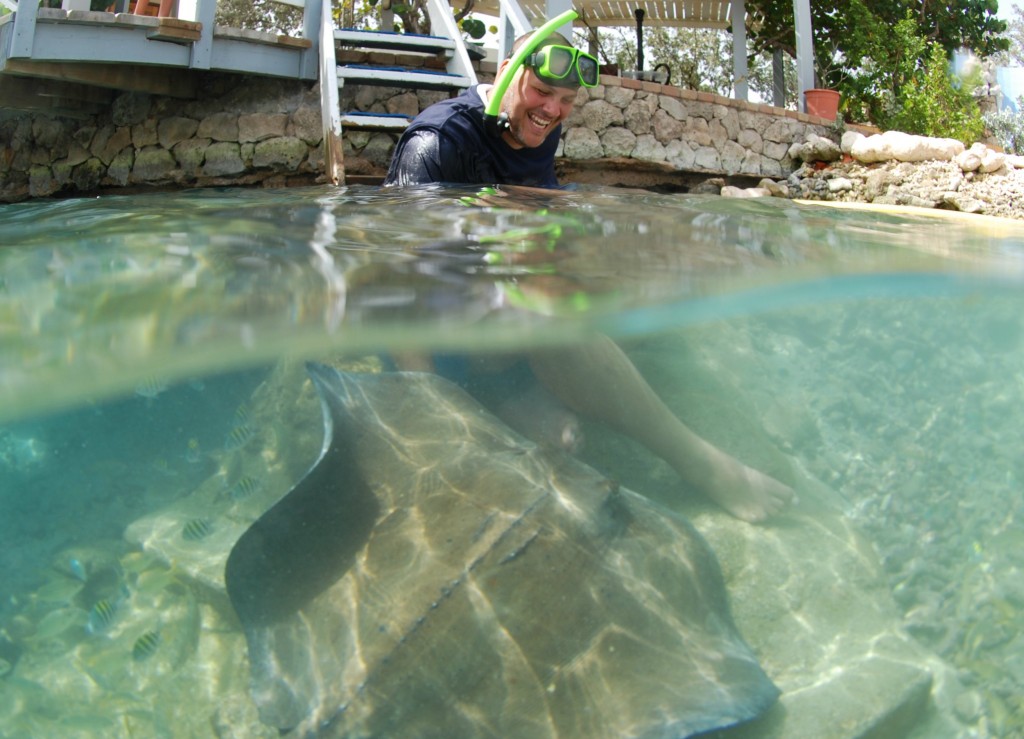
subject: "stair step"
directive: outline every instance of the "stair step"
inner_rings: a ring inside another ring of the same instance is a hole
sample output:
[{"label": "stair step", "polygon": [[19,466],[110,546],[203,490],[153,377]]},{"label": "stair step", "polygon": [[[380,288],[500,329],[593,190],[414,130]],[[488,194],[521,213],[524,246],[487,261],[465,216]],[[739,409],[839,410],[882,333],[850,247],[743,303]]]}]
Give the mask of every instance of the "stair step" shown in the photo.
[{"label": "stair step", "polygon": [[368,66],[362,65],[346,65],[337,67],[337,75],[340,81],[348,80],[369,85],[411,87],[420,89],[447,90],[467,88],[471,83],[467,77],[438,71],[431,71],[398,67]]},{"label": "stair step", "polygon": [[334,33],[335,41],[344,45],[366,48],[413,52],[432,53],[443,53],[450,56],[455,48],[454,41],[445,37],[431,36],[427,35],[353,29],[336,29]]},{"label": "stair step", "polygon": [[363,130],[404,131],[413,117],[402,114],[376,113],[359,111],[342,112],[341,118],[342,126],[346,128],[353,128]]}]

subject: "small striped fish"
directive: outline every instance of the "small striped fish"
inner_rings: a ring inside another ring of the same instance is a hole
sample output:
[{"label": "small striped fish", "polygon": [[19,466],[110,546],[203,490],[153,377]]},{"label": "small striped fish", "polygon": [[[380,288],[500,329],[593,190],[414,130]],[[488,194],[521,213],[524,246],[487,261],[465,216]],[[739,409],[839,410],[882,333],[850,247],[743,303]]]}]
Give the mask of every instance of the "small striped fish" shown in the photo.
[{"label": "small striped fish", "polygon": [[106,629],[113,621],[116,610],[116,605],[109,600],[104,598],[96,602],[90,610],[88,619],[86,629],[89,634],[96,634]]},{"label": "small striped fish", "polygon": [[228,491],[228,496],[234,501],[240,501],[249,497],[263,488],[263,479],[261,478],[249,475],[244,475],[230,487]]},{"label": "small striped fish", "polygon": [[135,388],[136,395],[151,400],[167,390],[168,386],[167,381],[162,378],[156,377],[148,377],[139,383]]},{"label": "small striped fish", "polygon": [[153,655],[159,647],[161,639],[159,633],[155,631],[147,631],[136,640],[132,648],[132,656],[134,660],[139,661],[147,659]]},{"label": "small striped fish", "polygon": [[239,449],[246,445],[253,437],[255,432],[251,426],[246,423],[242,423],[233,427],[229,432],[225,440],[224,449],[229,452]]},{"label": "small striped fish", "polygon": [[236,409],[234,416],[234,420],[237,425],[248,425],[251,418],[251,412],[248,404],[242,402]]},{"label": "small striped fish", "polygon": [[213,524],[209,519],[203,518],[190,519],[185,523],[182,529],[182,538],[187,541],[198,541],[208,536],[213,530]]}]

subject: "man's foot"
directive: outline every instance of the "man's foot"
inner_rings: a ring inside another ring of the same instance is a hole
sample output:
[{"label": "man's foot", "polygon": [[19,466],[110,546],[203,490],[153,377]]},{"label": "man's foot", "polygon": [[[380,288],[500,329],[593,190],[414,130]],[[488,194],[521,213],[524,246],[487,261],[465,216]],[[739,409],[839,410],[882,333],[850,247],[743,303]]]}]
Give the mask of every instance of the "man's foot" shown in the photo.
[{"label": "man's foot", "polygon": [[737,460],[716,449],[713,453],[717,458],[716,471],[711,481],[701,489],[709,498],[735,517],[748,522],[759,522],[782,511],[787,506],[797,501],[794,490],[771,477],[743,464]]}]

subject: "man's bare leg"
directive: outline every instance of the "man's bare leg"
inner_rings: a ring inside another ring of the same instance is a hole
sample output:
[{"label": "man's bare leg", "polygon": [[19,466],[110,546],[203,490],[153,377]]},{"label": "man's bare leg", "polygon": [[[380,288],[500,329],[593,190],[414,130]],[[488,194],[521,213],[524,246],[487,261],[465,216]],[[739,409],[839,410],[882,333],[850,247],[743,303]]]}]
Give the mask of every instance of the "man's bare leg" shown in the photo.
[{"label": "man's bare leg", "polygon": [[530,354],[530,365],[539,381],[571,410],[604,423],[639,442],[670,464],[683,479],[736,517],[751,522],[762,520],[778,512],[794,499],[793,489],[745,465],[695,434],[667,408],[621,349],[609,339],[603,337],[586,345],[540,350]]}]

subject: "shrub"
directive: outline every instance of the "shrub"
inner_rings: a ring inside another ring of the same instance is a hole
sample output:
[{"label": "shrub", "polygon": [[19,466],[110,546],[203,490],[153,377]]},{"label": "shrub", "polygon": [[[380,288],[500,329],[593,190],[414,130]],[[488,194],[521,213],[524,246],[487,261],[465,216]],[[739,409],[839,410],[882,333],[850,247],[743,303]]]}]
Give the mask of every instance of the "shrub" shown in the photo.
[{"label": "shrub", "polygon": [[986,115],[983,118],[985,124],[1006,152],[1016,154],[1024,154],[1024,97],[1019,97],[1017,101],[1018,111],[1016,112],[1007,109]]},{"label": "shrub", "polygon": [[950,73],[946,54],[940,43],[928,41],[921,33],[914,17],[909,15],[889,29],[878,29],[869,51],[856,71],[844,81],[841,87],[848,115],[855,120],[867,120],[884,129],[900,130],[908,133],[955,138],[969,144],[979,139],[985,132],[980,111],[971,93],[978,83],[978,78],[962,80]]},{"label": "shrub", "polygon": [[958,139],[969,145],[984,136],[985,127],[980,110],[972,94],[976,81],[965,81],[949,73],[949,63],[944,50],[938,43],[931,42],[927,60],[920,72],[905,85],[902,91],[902,104],[893,116],[892,127],[909,133]]}]

